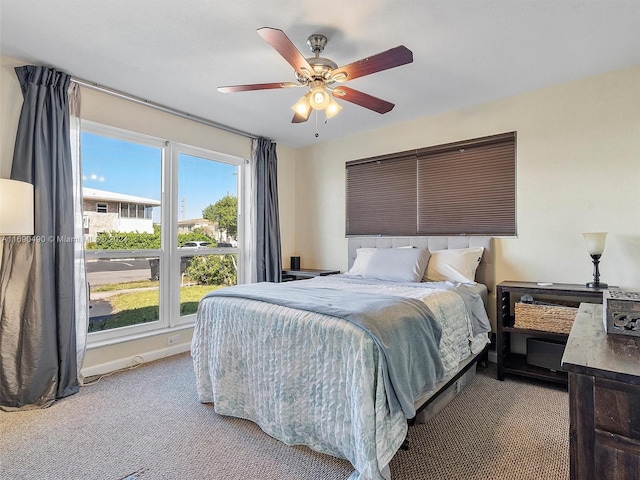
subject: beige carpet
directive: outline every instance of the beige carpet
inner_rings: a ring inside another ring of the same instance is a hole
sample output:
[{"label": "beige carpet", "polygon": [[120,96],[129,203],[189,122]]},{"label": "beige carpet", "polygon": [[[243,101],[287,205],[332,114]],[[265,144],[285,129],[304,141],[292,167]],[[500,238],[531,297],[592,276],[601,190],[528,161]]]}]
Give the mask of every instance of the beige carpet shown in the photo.
[{"label": "beige carpet", "polygon": [[[217,415],[211,406],[198,403],[190,356],[183,354],[105,378],[96,385],[82,388],[79,394],[58,402],[48,409],[15,413],[0,412],[0,480],[76,480],[125,480],[190,479],[346,480],[353,470],[348,462],[314,452],[305,447],[290,447],[268,436],[251,422]],[[478,373],[469,387],[431,421],[411,428],[411,447],[409,451],[400,451],[392,461],[391,468],[393,480],[450,479],[568,479],[568,401],[566,391],[561,388],[509,379],[503,382],[496,381],[492,367]]]}]

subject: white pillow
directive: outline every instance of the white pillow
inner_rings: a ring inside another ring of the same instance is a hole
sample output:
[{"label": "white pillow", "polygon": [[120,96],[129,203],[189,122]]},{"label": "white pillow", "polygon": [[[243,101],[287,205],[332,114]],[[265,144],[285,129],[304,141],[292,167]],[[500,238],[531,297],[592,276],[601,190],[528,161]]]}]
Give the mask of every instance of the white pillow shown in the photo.
[{"label": "white pillow", "polygon": [[362,276],[365,268],[374,252],[376,248],[363,247],[356,249],[356,257],[352,266],[348,271],[347,274],[354,275],[358,275]]},{"label": "white pillow", "polygon": [[370,259],[364,270],[363,276],[366,278],[397,282],[418,282],[422,279],[429,260],[430,253],[427,249],[411,248],[381,248],[375,250],[372,254]]},{"label": "white pillow", "polygon": [[461,249],[452,249],[432,251],[423,280],[424,281],[451,281],[463,283],[475,283],[475,274],[482,257],[484,249],[483,247],[473,247]]},{"label": "white pillow", "polygon": [[[376,247],[362,247],[356,249],[356,257],[352,266],[347,272],[347,274],[352,275],[357,275],[361,276],[364,274],[364,270],[370,259],[373,254],[377,249]],[[411,246],[404,246],[400,247],[393,247],[399,249],[407,249],[414,248]]]}]

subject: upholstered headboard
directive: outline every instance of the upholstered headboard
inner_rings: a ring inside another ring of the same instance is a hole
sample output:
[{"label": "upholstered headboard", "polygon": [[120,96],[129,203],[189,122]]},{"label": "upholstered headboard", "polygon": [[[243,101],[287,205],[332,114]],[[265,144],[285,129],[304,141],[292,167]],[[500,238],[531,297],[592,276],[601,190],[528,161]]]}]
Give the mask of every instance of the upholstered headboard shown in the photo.
[{"label": "upholstered headboard", "polygon": [[476,247],[480,246],[485,248],[482,259],[476,272],[476,281],[486,285],[490,293],[495,291],[495,283],[493,246],[492,237],[488,236],[424,236],[394,237],[373,236],[369,237],[348,237],[348,265],[350,269],[353,264],[356,256],[356,249],[362,247],[388,248],[406,246],[411,246],[419,248],[427,248],[431,251],[436,250]]}]

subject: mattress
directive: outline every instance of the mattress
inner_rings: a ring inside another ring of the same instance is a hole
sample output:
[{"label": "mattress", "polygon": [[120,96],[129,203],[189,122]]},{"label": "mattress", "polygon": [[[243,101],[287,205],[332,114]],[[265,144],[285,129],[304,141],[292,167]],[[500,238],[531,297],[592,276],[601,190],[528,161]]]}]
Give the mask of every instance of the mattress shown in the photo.
[{"label": "mattress", "polygon": [[[256,423],[268,434],[290,445],[305,445],[317,451],[349,460],[355,469],[351,479],[390,480],[388,464],[403,442],[407,433],[407,417],[403,411],[390,409],[385,384],[385,360],[376,340],[359,325],[328,315],[245,298],[213,297],[203,299],[199,306],[192,345],[192,353],[200,402],[213,402],[216,413],[248,419]],[[478,292],[461,295],[456,284],[398,284],[357,281],[339,275],[295,282],[313,288],[339,289],[358,295],[358,291],[423,300],[441,328],[439,354],[447,377],[454,374],[461,361],[482,350],[488,341],[487,330],[475,333],[468,298],[482,297]],[[424,390],[415,400],[428,398],[429,392]]]}]

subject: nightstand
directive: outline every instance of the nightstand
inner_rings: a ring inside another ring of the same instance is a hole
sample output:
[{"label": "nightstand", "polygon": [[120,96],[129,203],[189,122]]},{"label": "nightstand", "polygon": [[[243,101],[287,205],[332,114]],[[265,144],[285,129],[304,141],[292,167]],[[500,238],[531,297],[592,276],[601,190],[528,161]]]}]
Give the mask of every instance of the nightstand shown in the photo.
[{"label": "nightstand", "polygon": [[337,270],[311,269],[292,270],[288,269],[282,271],[282,280],[283,282],[287,281],[307,279],[319,276],[325,276],[334,274],[338,274],[341,272]]},{"label": "nightstand", "polygon": [[534,365],[528,363],[526,354],[511,352],[511,334],[519,334],[555,344],[560,351],[560,358],[569,334],[515,327],[514,304],[523,294],[529,294],[537,300],[542,299],[551,303],[555,300],[574,300],[578,302],[595,303],[602,304],[604,289],[589,288],[584,285],[574,284],[541,284],[533,282],[525,282],[505,281],[496,286],[497,314],[496,337],[497,375],[498,380],[504,380],[505,374],[517,375],[567,384],[567,373],[560,369],[554,370]]}]

